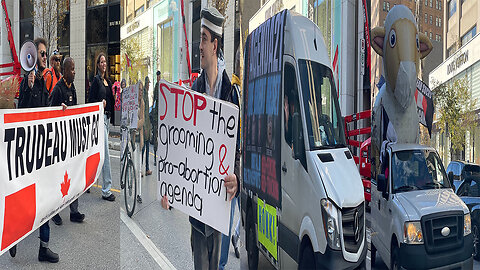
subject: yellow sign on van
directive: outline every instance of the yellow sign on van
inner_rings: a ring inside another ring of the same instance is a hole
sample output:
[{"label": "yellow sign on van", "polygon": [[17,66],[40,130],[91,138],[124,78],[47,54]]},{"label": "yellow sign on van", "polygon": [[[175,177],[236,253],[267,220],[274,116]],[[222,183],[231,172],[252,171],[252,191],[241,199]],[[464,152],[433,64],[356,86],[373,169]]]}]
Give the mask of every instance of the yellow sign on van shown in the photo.
[{"label": "yellow sign on van", "polygon": [[278,237],[277,223],[276,208],[272,206],[265,203],[259,197],[256,205],[258,205],[257,213],[258,235],[258,240],[269,252],[277,261],[277,247]]}]

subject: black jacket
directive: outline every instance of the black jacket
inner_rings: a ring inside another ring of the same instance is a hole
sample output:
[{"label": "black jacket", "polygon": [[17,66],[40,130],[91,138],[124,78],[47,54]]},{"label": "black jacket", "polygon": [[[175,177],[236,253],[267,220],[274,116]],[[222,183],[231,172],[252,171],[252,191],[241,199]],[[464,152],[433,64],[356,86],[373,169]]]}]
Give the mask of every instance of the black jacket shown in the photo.
[{"label": "black jacket", "polygon": [[28,85],[28,74],[26,74],[23,79],[20,85],[19,95],[19,99],[18,108],[28,108],[43,107],[48,106],[48,100],[49,94],[47,90],[45,85],[45,81],[42,77],[38,78],[36,75],[33,86],[31,90]]},{"label": "black jacket", "polygon": [[[224,69],[222,76],[222,82],[220,98],[222,100],[227,101],[239,106],[239,94],[231,84],[230,80],[225,70]],[[237,177],[237,192],[235,196],[238,196],[240,191],[240,164],[241,150],[238,143],[239,137],[238,138],[239,131],[239,127],[238,125],[237,140],[237,145],[235,157],[235,162],[234,173]],[[200,93],[205,93],[206,89],[205,70],[203,70],[201,74],[195,81],[191,89]],[[201,232],[205,235],[205,224],[202,222],[190,216],[189,218],[191,225]]]},{"label": "black jacket", "polygon": [[68,106],[78,105],[77,104],[77,96],[75,87],[73,83],[72,84],[70,90],[67,86],[64,80],[65,79],[60,79],[54,87],[51,94],[49,98],[49,106],[58,106],[62,104],[63,103]]},{"label": "black jacket", "polygon": [[110,117],[110,121],[113,125],[114,121],[114,106],[115,102],[112,90],[112,86],[111,82],[107,79],[108,87],[104,85],[100,75],[97,74],[92,80],[91,85],[89,92],[88,103],[98,102],[102,102],[104,98],[106,101],[105,114]]}]

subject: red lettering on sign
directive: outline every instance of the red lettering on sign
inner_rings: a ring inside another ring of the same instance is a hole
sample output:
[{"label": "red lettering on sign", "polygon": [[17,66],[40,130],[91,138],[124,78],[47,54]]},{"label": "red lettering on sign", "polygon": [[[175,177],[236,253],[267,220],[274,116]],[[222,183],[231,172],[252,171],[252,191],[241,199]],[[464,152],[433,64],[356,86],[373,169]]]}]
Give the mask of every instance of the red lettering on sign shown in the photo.
[{"label": "red lettering on sign", "polygon": [[193,106],[193,98],[190,92],[186,91],[184,97],[182,106],[183,108],[183,117],[185,121],[189,121],[191,118],[193,114],[193,110],[190,111],[190,116],[187,118],[185,114],[185,100],[188,94],[189,98],[190,96],[190,101]]},{"label": "red lettering on sign", "polygon": [[[206,106],[206,101],[205,97],[204,97],[200,95],[195,94],[194,97],[194,126],[196,126],[196,120],[197,110],[204,110]],[[202,102],[202,104],[200,106],[199,101],[200,99]]]},{"label": "red lettering on sign", "polygon": [[[163,89],[164,87],[168,89],[169,89],[167,85],[165,84],[161,84],[159,88],[160,88],[160,92],[162,95],[165,103],[165,107],[164,114],[162,115],[160,115],[160,120],[164,120],[165,117],[167,113],[168,108],[168,104],[167,101],[166,96]],[[159,104],[158,106],[160,107]]]}]

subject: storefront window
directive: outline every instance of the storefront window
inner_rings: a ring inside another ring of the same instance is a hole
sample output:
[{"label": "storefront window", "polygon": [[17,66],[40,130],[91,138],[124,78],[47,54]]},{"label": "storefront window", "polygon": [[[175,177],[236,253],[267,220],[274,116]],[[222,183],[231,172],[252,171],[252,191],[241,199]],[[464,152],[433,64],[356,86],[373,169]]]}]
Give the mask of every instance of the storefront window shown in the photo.
[{"label": "storefront window", "polygon": [[87,7],[93,6],[102,5],[107,3],[107,0],[88,0],[87,3]]},{"label": "storefront window", "polygon": [[173,21],[171,19],[163,23],[157,25],[157,39],[159,43],[158,51],[160,55],[157,57],[158,61],[158,65],[162,73],[162,78],[163,78],[171,82],[173,77],[172,70],[173,64],[172,57],[164,57],[172,54],[173,50],[172,44],[173,34]]},{"label": "storefront window", "polygon": [[87,44],[91,44],[107,42],[107,7],[102,7],[100,8],[96,8],[87,10],[87,17],[86,26],[88,30],[86,33]]}]

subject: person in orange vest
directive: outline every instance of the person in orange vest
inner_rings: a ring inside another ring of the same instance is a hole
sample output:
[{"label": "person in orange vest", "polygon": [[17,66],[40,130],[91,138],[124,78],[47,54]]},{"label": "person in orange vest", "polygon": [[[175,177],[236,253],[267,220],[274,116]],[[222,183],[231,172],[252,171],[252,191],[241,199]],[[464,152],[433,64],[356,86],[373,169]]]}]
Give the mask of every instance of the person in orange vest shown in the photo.
[{"label": "person in orange vest", "polygon": [[61,69],[61,65],[60,65],[62,58],[62,56],[57,49],[55,49],[50,57],[50,68],[44,70],[44,71],[43,75],[46,83],[46,87],[49,93],[50,95],[52,91],[57,82],[62,78]]}]

